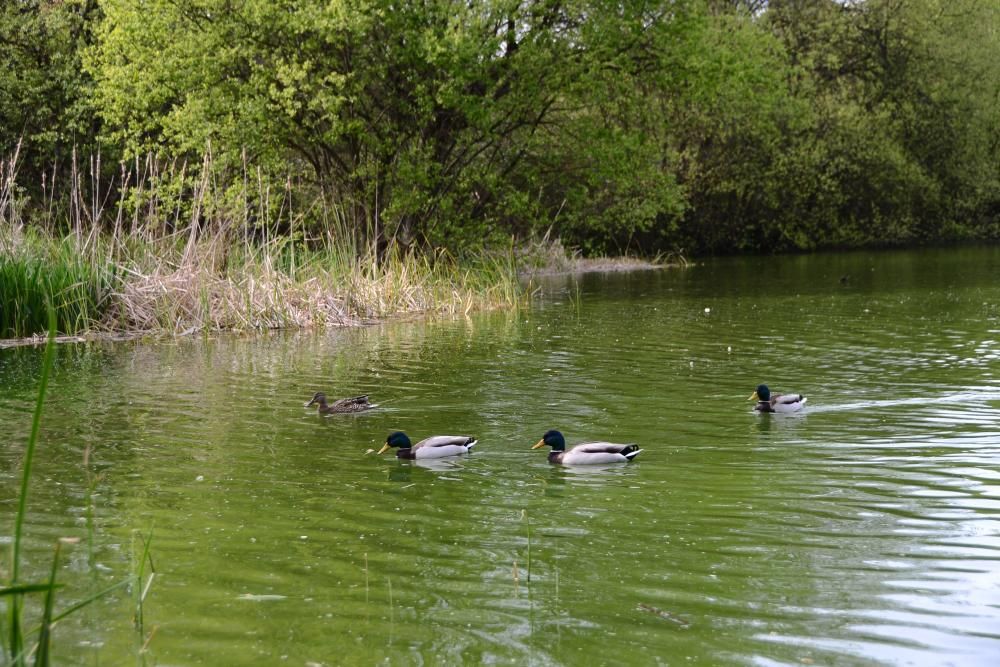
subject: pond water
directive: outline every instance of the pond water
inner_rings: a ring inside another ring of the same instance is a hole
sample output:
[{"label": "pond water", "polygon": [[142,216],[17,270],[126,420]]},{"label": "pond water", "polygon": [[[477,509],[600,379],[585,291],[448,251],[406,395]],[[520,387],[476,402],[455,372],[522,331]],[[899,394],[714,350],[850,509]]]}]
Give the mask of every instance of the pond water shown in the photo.
[{"label": "pond water", "polygon": [[[62,622],[55,632],[56,664],[120,664],[137,660],[163,665],[390,664],[997,665],[1000,654],[1000,249],[968,249],[713,260],[688,269],[549,278],[531,309],[441,321],[421,320],[329,332],[60,346],[50,386],[30,498],[23,580],[43,579],[58,536],[82,538],[64,551],[62,606],[127,576],[140,554],[138,534],[152,534],[150,551],[157,574],[144,605],[144,635],[133,630],[133,593],[120,590]],[[9,544],[21,456],[29,429],[42,352],[21,348],[0,351],[0,511],[3,540]],[[640,443],[644,452],[631,464],[587,469],[552,467],[533,445],[550,428],[560,429],[571,443],[592,439]],[[428,464],[369,454],[396,428],[413,435],[470,434],[480,439],[472,456]],[[746,398],[760,382],[809,396],[805,410],[793,415],[757,415]],[[382,407],[361,415],[322,417],[302,406],[317,389],[338,396],[367,393]]]}]

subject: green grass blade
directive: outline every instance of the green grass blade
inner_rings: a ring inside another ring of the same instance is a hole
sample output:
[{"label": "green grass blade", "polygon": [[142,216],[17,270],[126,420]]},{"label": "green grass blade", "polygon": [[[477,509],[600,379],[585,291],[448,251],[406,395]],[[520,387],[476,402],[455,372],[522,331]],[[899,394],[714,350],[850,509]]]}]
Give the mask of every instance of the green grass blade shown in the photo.
[{"label": "green grass blade", "polygon": [[18,508],[16,516],[11,564],[11,585],[16,584],[19,573],[19,560],[31,473],[33,460],[37,444],[43,406],[49,377],[53,363],[55,348],[54,340],[56,329],[56,318],[55,311],[49,306],[49,331],[43,358],[43,363],[35,409],[33,415],[32,426],[24,456],[21,486],[19,492]]},{"label": "green grass blade", "polygon": [[[150,546],[153,535],[152,527],[148,536],[138,535],[143,544],[143,550],[138,563],[138,568],[134,576],[136,589],[134,625],[141,635],[144,625],[144,615],[143,604],[155,576],[155,568],[150,553]],[[144,583],[145,565],[148,560],[150,567],[150,578]]]},{"label": "green grass blade", "polygon": [[132,583],[128,578],[111,585],[74,604],[52,617],[52,623],[55,623],[81,609],[96,601],[102,597],[118,589],[123,588]]},{"label": "green grass blade", "polygon": [[57,542],[55,548],[49,582],[50,586],[45,596],[42,620],[37,642],[38,648],[35,659],[35,667],[47,667],[50,662],[50,645],[54,598],[55,583],[58,567],[61,543]]},{"label": "green grass blade", "polygon": [[[18,507],[15,521],[11,560],[10,586],[17,585],[24,519],[26,514],[32,464],[39,434],[41,417],[49,375],[52,367],[55,349],[54,344],[56,324],[54,311],[50,304],[48,308],[49,326],[48,336],[43,358],[43,362],[38,395],[34,412],[31,431],[24,456],[22,481],[19,492]],[[9,635],[8,649],[11,655],[20,655],[23,650],[23,643],[21,611],[21,596],[15,594],[8,605]],[[13,664],[22,665],[23,660],[16,660]]]},{"label": "green grass blade", "polygon": [[[20,595],[43,592],[48,592],[54,585],[46,582],[41,584],[23,584],[4,587],[0,588],[0,597],[11,595]],[[60,588],[62,585],[56,585],[55,588]]]}]

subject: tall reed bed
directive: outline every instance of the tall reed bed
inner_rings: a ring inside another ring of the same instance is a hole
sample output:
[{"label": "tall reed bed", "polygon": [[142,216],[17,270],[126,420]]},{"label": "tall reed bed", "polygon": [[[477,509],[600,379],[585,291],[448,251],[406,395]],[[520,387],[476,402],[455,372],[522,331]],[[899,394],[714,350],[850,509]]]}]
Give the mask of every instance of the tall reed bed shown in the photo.
[{"label": "tall reed bed", "polygon": [[444,252],[428,253],[408,252],[394,246],[377,248],[371,223],[358,224],[324,194],[288,181],[280,187],[244,163],[241,178],[227,177],[228,186],[221,186],[209,153],[195,171],[185,164],[160,162],[152,157],[126,166],[112,183],[101,183],[100,157],[72,169],[74,181],[62,195],[49,183],[42,186],[43,206],[26,201],[16,183],[16,154],[0,167],[0,337],[28,336],[44,331],[43,303],[55,304],[60,334],[93,331],[137,332],[156,331],[243,330],[344,325],[406,313],[431,311],[453,313],[517,305],[526,296],[519,286],[512,248],[459,260]]},{"label": "tall reed bed", "polygon": [[57,331],[71,333],[88,329],[105,316],[116,281],[117,268],[114,264],[94,260],[77,252],[70,243],[47,239],[41,242],[36,240],[17,249],[5,252],[0,249],[0,338],[23,337],[47,331],[46,304],[52,304],[55,310]]}]

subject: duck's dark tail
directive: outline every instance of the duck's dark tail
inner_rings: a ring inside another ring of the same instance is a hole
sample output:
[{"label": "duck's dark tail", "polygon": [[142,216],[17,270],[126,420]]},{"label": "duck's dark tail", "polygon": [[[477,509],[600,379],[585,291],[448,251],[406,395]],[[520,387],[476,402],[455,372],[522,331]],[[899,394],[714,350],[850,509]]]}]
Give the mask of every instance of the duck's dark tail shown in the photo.
[{"label": "duck's dark tail", "polygon": [[624,456],[630,461],[638,455],[642,450],[638,447],[640,446],[632,444],[634,445],[629,445],[623,449],[619,452]]}]

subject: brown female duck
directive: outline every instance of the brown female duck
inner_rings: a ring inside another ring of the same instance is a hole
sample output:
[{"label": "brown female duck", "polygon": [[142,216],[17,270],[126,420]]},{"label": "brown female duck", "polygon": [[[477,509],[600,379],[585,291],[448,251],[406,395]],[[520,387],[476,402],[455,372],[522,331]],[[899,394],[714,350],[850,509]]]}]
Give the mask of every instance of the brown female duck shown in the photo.
[{"label": "brown female duck", "polygon": [[318,413],[324,415],[342,413],[351,413],[364,411],[376,407],[376,405],[369,402],[367,395],[353,397],[340,399],[328,404],[325,394],[321,392],[316,392],[310,401],[306,403],[304,407],[309,407],[318,403]]}]

